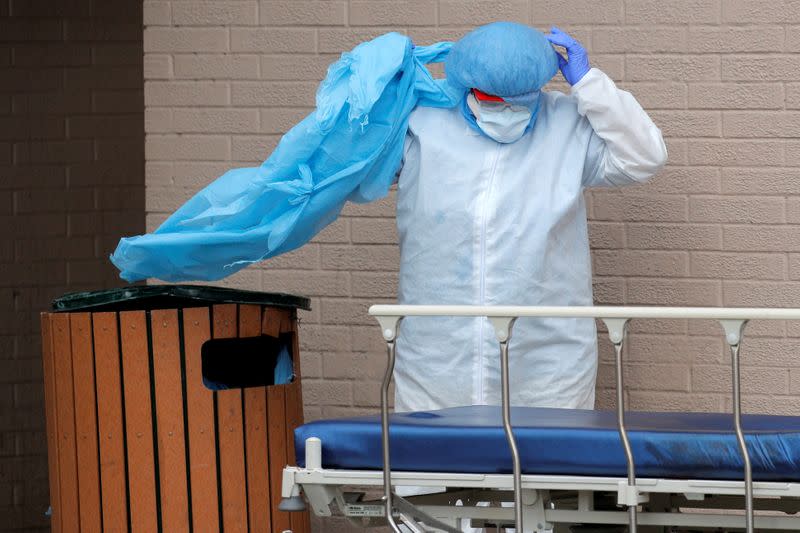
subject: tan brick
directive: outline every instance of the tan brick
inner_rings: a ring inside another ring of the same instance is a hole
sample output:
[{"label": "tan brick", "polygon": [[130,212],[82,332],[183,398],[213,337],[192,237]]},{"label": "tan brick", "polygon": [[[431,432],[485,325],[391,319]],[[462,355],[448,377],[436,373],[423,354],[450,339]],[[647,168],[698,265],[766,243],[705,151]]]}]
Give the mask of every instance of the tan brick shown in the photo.
[{"label": "tan brick", "polygon": [[795,195],[800,194],[800,182],[794,169],[786,168],[763,169],[759,168],[724,168],[722,172],[722,193],[727,194],[754,195]]},{"label": "tan brick", "polygon": [[[727,353],[721,334],[721,328],[716,324],[718,336],[687,336],[684,331],[679,334],[663,334],[659,335],[636,333],[632,330],[628,337],[627,346],[626,360],[633,362],[644,362],[656,364],[673,363],[694,364],[698,363],[707,364],[720,363],[727,360]],[[613,355],[607,359],[613,362]]]},{"label": "tan brick", "polygon": [[281,53],[308,53],[316,51],[316,33],[313,29],[281,28],[239,28],[233,27],[231,31],[231,51],[238,52]]},{"label": "tan brick", "polygon": [[689,204],[689,212],[690,220],[696,222],[750,223],[756,224],[773,223],[779,223],[785,221],[785,202],[783,198],[763,197],[740,198],[736,197],[692,197]]},{"label": "tan brick", "polygon": [[589,225],[589,232],[590,244],[592,249],[612,249],[616,250],[624,247],[624,225],[616,223],[604,223],[592,221]]},{"label": "tan brick", "polygon": [[667,146],[667,152],[669,155],[669,159],[667,163],[667,167],[674,166],[689,166],[689,145],[688,141],[681,139],[677,139],[670,137],[664,139]]},{"label": "tan brick", "polygon": [[145,0],[143,4],[143,24],[146,26],[167,26],[172,23],[171,12],[172,14],[170,2],[165,1]]},{"label": "tan brick", "polygon": [[613,28],[597,27],[592,31],[592,52],[609,53],[683,52],[687,52],[686,28],[678,27],[635,27],[626,26]]},{"label": "tan brick", "polygon": [[192,79],[257,79],[259,75],[259,59],[257,55],[234,54],[199,54],[177,54],[173,55],[174,67],[175,78]]},{"label": "tan brick", "polygon": [[365,407],[374,408],[379,405],[380,401],[381,381],[377,380],[359,380],[354,382],[353,387],[353,404],[357,407],[361,406]]},{"label": "tan brick", "polygon": [[353,346],[353,350],[359,352],[367,352],[375,354],[385,354],[386,350],[386,344],[381,334],[379,326],[351,326]]},{"label": "tan brick", "polygon": [[297,249],[266,260],[263,264],[267,269],[279,269],[290,270],[294,269],[301,270],[317,270],[321,267],[320,258],[320,250],[319,245],[313,244],[306,244]]},{"label": "tan brick", "polygon": [[800,198],[796,197],[786,199],[787,205],[786,212],[787,210],[787,216],[786,221],[791,224],[800,224]]},{"label": "tan brick", "polygon": [[173,119],[173,110],[169,108],[149,108],[145,110],[144,125],[146,133],[170,133],[174,132]]},{"label": "tan brick", "polygon": [[800,283],[794,282],[739,281],[731,281],[725,283],[723,291],[723,303],[727,306],[754,307],[794,307],[800,294]]},{"label": "tan brick", "polygon": [[705,278],[739,279],[752,279],[781,280],[785,278],[786,266],[786,257],[782,254],[727,253],[715,252],[692,252],[691,257],[691,276]]},{"label": "tan brick", "polygon": [[154,80],[158,79],[167,80],[172,78],[172,56],[159,54],[147,54],[144,58],[143,69],[144,77],[149,80]]},{"label": "tan brick", "polygon": [[800,394],[800,369],[790,369],[790,394],[795,395]]},{"label": "tan brick", "polygon": [[795,252],[800,251],[800,235],[792,226],[766,225],[762,226],[742,225],[725,225],[723,233],[724,249],[734,251]]},{"label": "tan brick", "polygon": [[436,3],[424,0],[404,0],[392,2],[382,2],[351,0],[349,4],[349,23],[354,26],[380,26],[385,25],[398,26],[431,25],[436,19]]},{"label": "tan brick", "polygon": [[337,299],[325,298],[321,298],[321,323],[326,324],[359,325],[363,325],[367,326],[376,324],[375,319],[369,316],[367,312],[370,306],[377,302],[373,299],[347,299],[341,298]]},{"label": "tan brick", "polygon": [[304,324],[300,337],[301,350],[341,352],[346,351],[351,349],[350,328],[343,326],[317,325]]},{"label": "tan brick", "polygon": [[214,0],[215,1],[190,2],[178,1],[172,3],[172,20],[175,25],[186,26],[228,26],[233,25],[244,26],[257,24],[257,3],[253,1],[236,1]]},{"label": "tan brick", "polygon": [[268,80],[306,80],[321,81],[325,76],[329,65],[339,58],[332,55],[319,56],[315,55],[277,55],[261,57],[261,78]]},{"label": "tan brick", "polygon": [[[753,321],[748,323],[746,330],[746,334],[747,338],[766,337],[786,337],[786,332],[785,321],[769,320],[767,321]],[[714,335],[718,336],[722,334],[721,326],[719,322],[714,320],[693,320],[689,322],[689,335]],[[729,347],[726,345],[723,362],[729,362],[730,358]]]},{"label": "tan brick", "polygon": [[144,53],[157,52],[224,52],[228,50],[228,30],[224,28],[201,28],[179,27],[152,27],[144,29]]},{"label": "tan brick", "polygon": [[[245,165],[240,165],[232,164],[227,161],[223,162],[172,161],[169,168],[161,171],[160,178],[164,181],[169,180],[169,182],[181,187],[200,189],[219,176],[220,176],[232,168],[240,167]],[[151,166],[148,166],[148,173],[152,172]],[[148,161],[149,165],[156,163]]]},{"label": "tan brick", "polygon": [[352,246],[322,246],[322,260],[323,268],[333,270],[357,270],[366,269],[378,271],[388,271],[393,272],[397,270],[399,263],[399,250],[396,246],[382,245],[356,245]]},{"label": "tan brick", "polygon": [[648,110],[657,109],[684,109],[687,105],[687,84],[682,82],[620,82],[619,87],[632,93],[643,107]]},{"label": "tan brick", "polygon": [[625,386],[630,390],[666,391],[667,390],[688,392],[690,388],[690,379],[689,368],[684,365],[660,364],[628,364],[625,368]]},{"label": "tan brick", "polygon": [[339,53],[350,50],[357,45],[365,41],[373,39],[385,33],[395,31],[400,33],[404,33],[402,30],[395,27],[388,26],[380,28],[377,27],[345,29],[333,28],[319,28],[318,33],[319,38],[318,51],[321,53]]},{"label": "tan brick", "polygon": [[[600,69],[612,79],[616,82],[621,82],[624,77],[625,69],[625,56],[621,54],[596,54],[592,56],[592,65]],[[560,72],[558,76],[561,76]]]},{"label": "tan brick", "polygon": [[784,97],[782,84],[776,83],[727,83],[693,83],[689,85],[689,107],[701,109],[779,109],[783,107]]},{"label": "tan brick", "polygon": [[655,224],[638,223],[627,225],[627,245],[634,249],[652,249],[703,250],[719,250],[722,245],[722,230],[719,226],[704,224]]},{"label": "tan brick", "polygon": [[351,220],[352,243],[381,244],[397,244],[398,240],[396,222],[391,219],[358,218]]},{"label": "tan brick", "polygon": [[771,112],[761,111],[739,112],[729,111],[724,113],[723,130],[725,137],[793,138],[797,138],[800,134],[800,112],[780,111]]},{"label": "tan brick", "polygon": [[792,140],[785,143],[785,161],[786,165],[792,167],[796,167],[800,166],[800,142]]},{"label": "tan brick", "polygon": [[672,110],[668,111],[650,111],[650,116],[665,136],[676,137],[720,137],[722,130],[722,113],[718,111],[683,111]]},{"label": "tan brick", "polygon": [[385,357],[377,357],[373,354],[360,352],[356,353],[339,353],[325,354],[322,360],[323,374],[326,379],[350,379],[355,381],[366,380],[377,380],[381,379],[384,371],[385,363]]},{"label": "tan brick", "polygon": [[595,250],[593,254],[595,274],[601,276],[634,276],[657,277],[684,277],[688,272],[688,253],[680,251],[649,251],[627,250],[617,251]]},{"label": "tan brick", "polygon": [[689,50],[694,52],[715,53],[736,53],[775,52],[783,50],[784,44],[784,37],[783,32],[775,31],[775,27],[767,26],[748,26],[744,27],[728,26],[721,27],[705,26],[695,26],[689,28],[688,39]]},{"label": "tan brick", "polygon": [[664,392],[638,391],[631,391],[629,395],[629,409],[634,410],[644,410],[674,412],[720,412],[722,405],[722,399],[717,395],[707,394]]},{"label": "tan brick", "polygon": [[796,3],[791,0],[779,0],[766,5],[762,3],[745,0],[724,0],[722,4],[723,21],[729,23],[740,23],[749,24],[770,23],[787,24],[800,22],[800,14],[796,8]]},{"label": "tan brick", "polygon": [[619,305],[623,304],[625,300],[624,295],[625,291],[623,278],[602,278],[598,277],[592,281],[594,301],[596,305]]},{"label": "tan brick", "polygon": [[623,22],[623,0],[609,0],[603,3],[602,9],[598,9],[596,3],[589,0],[568,0],[564,1],[548,0],[538,0],[532,4],[532,22],[537,25],[554,24],[562,25],[575,24],[617,24]]},{"label": "tan brick", "polygon": [[685,54],[679,55],[627,55],[625,61],[625,67],[626,79],[632,81],[652,81],[656,80],[677,81],[690,81],[719,80],[721,75],[720,59],[714,56]]},{"label": "tan brick", "polygon": [[721,72],[722,80],[761,81],[775,81],[775,72],[796,72],[800,65],[800,55],[781,55],[771,54],[769,55],[723,55],[721,62]]},{"label": "tan brick", "polygon": [[702,165],[745,166],[781,166],[784,161],[784,146],[781,142],[769,141],[710,140],[700,139],[689,144],[689,160],[691,164]]},{"label": "tan brick", "polygon": [[[755,322],[748,326],[742,346],[742,359],[748,365],[780,368],[797,367],[796,355],[800,346],[800,341],[796,338],[749,338],[754,336],[751,332],[750,327],[760,322]],[[789,337],[796,337],[796,331],[790,327],[788,333]],[[788,325],[796,325],[798,321],[789,321]]]},{"label": "tan brick", "polygon": [[365,298],[383,298],[392,297],[396,294],[398,281],[396,273],[354,272],[352,275],[352,291],[354,296]]},{"label": "tan brick", "polygon": [[256,133],[259,129],[259,114],[257,109],[235,109],[231,108],[215,109],[188,109],[174,109],[173,118],[173,126],[175,132],[202,133]]},{"label": "tan brick", "polygon": [[304,401],[316,405],[340,405],[349,406],[353,404],[352,391],[353,384],[349,381],[341,380],[315,380],[309,379],[303,381]]},{"label": "tan brick", "polygon": [[689,167],[669,166],[664,169],[652,180],[645,185],[642,190],[656,194],[705,194],[721,192],[720,177],[720,169],[711,167]]},{"label": "tan brick", "polygon": [[789,279],[794,280],[800,280],[800,254],[789,254]]},{"label": "tan brick", "polygon": [[145,83],[145,106],[203,106],[226,105],[230,103],[230,90],[227,82],[223,82],[149,81]]},{"label": "tan brick", "polygon": [[800,83],[786,83],[786,109],[800,109]]},{"label": "tan brick", "polygon": [[625,0],[625,23],[630,24],[684,24],[688,23],[695,24],[717,24],[720,19],[720,6],[718,0],[675,0],[668,2],[664,2],[657,0]]},{"label": "tan brick", "polygon": [[[742,371],[742,393],[747,394],[788,394],[789,369],[768,369],[744,367]],[[696,392],[718,392],[731,393],[731,370],[729,365],[713,366],[698,365],[692,368],[692,390]]]},{"label": "tan brick", "polygon": [[302,108],[298,109],[294,108],[272,108],[270,109],[264,109],[260,110],[260,130],[262,133],[279,134],[284,134],[308,115],[313,110],[310,108]]},{"label": "tan brick", "polygon": [[340,217],[327,226],[318,234],[314,238],[312,242],[331,244],[350,243],[350,220]]},{"label": "tan brick", "polygon": [[191,135],[185,135],[181,136],[173,135],[152,134],[147,136],[146,143],[147,160],[225,160],[230,158],[231,147],[229,138],[221,136]]},{"label": "tan brick", "polygon": [[681,222],[687,220],[687,201],[685,197],[664,195],[622,194],[615,192],[597,190],[592,192],[593,219],[604,221],[626,221]]},{"label": "tan brick", "polygon": [[257,163],[263,161],[268,158],[277,145],[279,140],[276,136],[264,135],[255,136],[245,135],[237,135],[231,139],[231,158],[238,161],[247,161],[253,163]]},{"label": "tan brick", "polygon": [[627,299],[629,304],[656,305],[716,306],[722,304],[722,292],[721,283],[716,280],[697,280],[627,279]]},{"label": "tan brick", "polygon": [[236,106],[262,106],[266,107],[311,106],[315,105],[316,84],[309,82],[241,82],[233,81],[231,85],[231,103]]},{"label": "tan brick", "polygon": [[261,270],[261,284],[262,290],[269,291],[294,293],[306,296],[324,296],[328,297],[343,296],[350,296],[350,272],[314,272],[308,271],[298,272],[290,270],[286,271],[280,270]]},{"label": "tan brick", "polygon": [[[440,0],[439,5],[439,23],[443,26],[475,26],[485,24],[499,20],[505,20],[519,22],[525,24],[529,23],[529,10],[527,1],[507,0],[489,3],[473,0]],[[428,25],[434,18],[430,16]],[[422,25],[426,24],[422,18]]]},{"label": "tan brick", "polygon": [[297,26],[325,26],[344,25],[346,21],[346,1],[327,1],[323,2],[315,1],[260,1],[259,13],[261,25],[268,26],[288,25]]},{"label": "tan brick", "polygon": [[[749,394],[742,397],[742,410],[747,413],[763,413],[790,416],[796,416],[800,415],[800,402],[798,402],[796,397],[789,396],[771,395],[766,396]],[[730,413],[732,402],[730,398],[724,397],[724,410]]]}]

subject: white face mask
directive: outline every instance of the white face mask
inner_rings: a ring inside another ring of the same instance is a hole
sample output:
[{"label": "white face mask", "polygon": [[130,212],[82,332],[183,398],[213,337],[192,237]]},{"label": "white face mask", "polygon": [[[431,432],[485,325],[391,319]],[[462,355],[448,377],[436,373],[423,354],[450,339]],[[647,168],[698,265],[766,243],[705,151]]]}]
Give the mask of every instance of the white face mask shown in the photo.
[{"label": "white face mask", "polygon": [[467,97],[467,103],[469,108],[475,116],[476,122],[480,128],[487,136],[500,143],[513,143],[522,137],[532,117],[532,112],[528,107],[497,102],[479,102],[471,92]]}]

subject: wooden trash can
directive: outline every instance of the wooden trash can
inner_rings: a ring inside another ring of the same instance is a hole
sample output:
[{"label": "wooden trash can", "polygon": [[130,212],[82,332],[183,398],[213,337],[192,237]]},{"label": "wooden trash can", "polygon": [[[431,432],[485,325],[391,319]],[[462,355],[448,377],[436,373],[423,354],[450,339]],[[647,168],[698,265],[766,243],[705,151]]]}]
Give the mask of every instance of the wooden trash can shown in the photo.
[{"label": "wooden trash can", "polygon": [[199,286],[143,286],[65,296],[54,302],[54,312],[42,314],[43,355],[51,505],[52,532],[266,532],[309,533],[308,514],[280,512],[282,467],[294,463],[293,431],[303,420],[296,310],[309,308],[309,300],[300,297]]}]

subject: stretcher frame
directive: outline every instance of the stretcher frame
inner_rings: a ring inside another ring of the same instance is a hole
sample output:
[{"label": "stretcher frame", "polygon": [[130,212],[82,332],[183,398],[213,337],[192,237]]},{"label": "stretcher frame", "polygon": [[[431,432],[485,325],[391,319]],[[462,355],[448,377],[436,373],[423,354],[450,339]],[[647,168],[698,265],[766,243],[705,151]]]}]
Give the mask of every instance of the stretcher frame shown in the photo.
[{"label": "stretcher frame", "polygon": [[[751,308],[631,307],[592,306],[576,307],[508,306],[436,306],[374,305],[368,312],[379,322],[387,348],[387,364],[381,388],[382,470],[322,469],[320,439],[307,439],[305,468],[291,467],[284,469],[282,506],[286,510],[304,509],[303,493],[317,516],[330,516],[333,502],[344,515],[363,522],[388,524],[393,533],[405,531],[458,531],[465,519],[479,526],[514,527],[517,532],[526,527],[541,531],[551,530],[555,524],[627,524],[631,533],[636,533],[638,526],[684,527],[754,531],[800,531],[800,483],[772,482],[753,482],[750,460],[742,428],[740,349],[745,327],[750,320],[800,320],[800,309]],[[485,317],[491,322],[500,350],[503,426],[513,460],[513,474],[474,474],[391,471],[389,433],[389,391],[396,357],[395,342],[402,319],[409,316],[426,317],[442,316]],[[742,481],[654,479],[637,477],[625,421],[623,353],[629,322],[633,319],[708,319],[720,322],[730,352],[734,427],[744,465]],[[604,321],[615,352],[615,364],[618,431],[627,462],[627,477],[559,476],[523,475],[510,417],[509,362],[508,346],[515,322],[520,317],[593,318]],[[593,493],[615,493],[617,504],[627,508],[627,512],[594,509]],[[445,487],[448,491],[402,498],[392,488],[403,485],[414,487]],[[345,490],[352,486],[382,488],[383,496],[374,502],[362,502],[363,494]],[[679,509],[736,509],[736,498],[744,495],[744,513],[675,512]],[[560,509],[555,501],[574,495],[578,508]],[[668,512],[647,510],[643,505],[655,501]],[[772,513],[755,515],[755,501]],[[499,506],[513,495],[514,507]],[[495,506],[474,506],[475,502],[487,502]]]}]

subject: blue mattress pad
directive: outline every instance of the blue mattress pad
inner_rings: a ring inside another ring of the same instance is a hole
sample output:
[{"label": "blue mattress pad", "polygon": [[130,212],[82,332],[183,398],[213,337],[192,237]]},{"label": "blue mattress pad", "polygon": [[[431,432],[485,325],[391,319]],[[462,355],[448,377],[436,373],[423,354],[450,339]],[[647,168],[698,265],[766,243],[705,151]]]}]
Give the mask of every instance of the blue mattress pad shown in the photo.
[{"label": "blue mattress pad", "polygon": [[[394,413],[390,423],[391,463],[393,471],[468,473],[509,473],[513,470],[510,452],[503,429],[500,407],[468,406],[426,412]],[[743,480],[743,463],[735,436],[732,415],[723,413],[627,412],[626,417],[638,477],[733,480]],[[617,429],[616,412],[606,411],[519,407],[512,409],[512,421],[521,456],[523,472],[529,474],[626,477],[626,460]],[[323,420],[308,423],[294,430],[298,465],[304,466],[305,440],[311,436],[322,439],[322,467],[336,469],[378,470],[382,468],[380,415]],[[743,423],[755,481],[800,481],[800,417],[763,415],[744,415]]]}]

